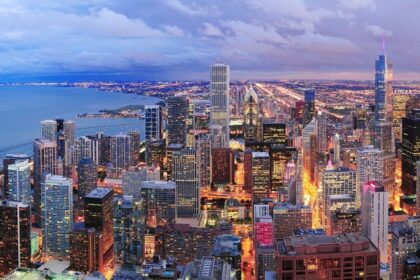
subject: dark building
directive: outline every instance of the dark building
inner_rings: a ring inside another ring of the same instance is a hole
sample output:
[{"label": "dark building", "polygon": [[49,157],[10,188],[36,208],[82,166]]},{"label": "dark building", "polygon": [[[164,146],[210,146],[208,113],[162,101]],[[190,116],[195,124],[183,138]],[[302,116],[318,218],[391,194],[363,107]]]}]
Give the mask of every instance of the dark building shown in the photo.
[{"label": "dark building", "polygon": [[84,205],[85,209],[84,213],[85,217],[85,226],[88,230],[92,228],[102,234],[102,239],[100,251],[103,253],[102,257],[105,268],[114,268],[113,235],[113,193],[112,189],[100,188],[96,188],[87,195],[85,196]]},{"label": "dark building", "polygon": [[252,149],[247,148],[244,153],[244,188],[247,192],[252,193],[253,180],[252,171]]},{"label": "dark building", "polygon": [[96,136],[99,140],[100,151],[99,160],[100,164],[104,165],[110,162],[111,160],[111,137],[100,133]]},{"label": "dark building", "polygon": [[232,150],[229,148],[212,148],[212,180],[213,184],[232,184],[234,176],[234,158]]},{"label": "dark building", "polygon": [[164,164],[163,164],[166,153],[165,141],[161,140],[149,140],[151,141],[146,141],[146,161],[149,166],[157,165],[160,167],[161,171],[162,173],[164,169]]},{"label": "dark building", "polygon": [[[372,242],[364,235],[350,234],[341,234],[332,236],[320,235],[308,235],[288,237],[279,241],[277,245],[278,252],[276,258],[277,279],[283,280],[288,279],[358,279],[375,280],[379,279],[379,269],[380,265],[379,252]],[[365,277],[360,278],[361,274]]]},{"label": "dark building", "polygon": [[79,163],[77,168],[78,174],[78,196],[81,198],[85,197],[85,195],[90,193],[91,191],[97,187],[97,167],[93,160],[90,158],[82,158]]},{"label": "dark building", "polygon": [[30,160],[30,158],[28,155],[20,154],[9,154],[11,155],[6,155],[6,156],[3,160],[3,168],[4,180],[2,194],[3,198],[7,199],[9,196],[9,189],[8,166],[14,164],[18,161],[26,160]]},{"label": "dark building", "polygon": [[3,200],[0,205],[0,278],[2,278],[18,267],[29,267],[31,257],[30,238],[31,233],[30,212],[30,206],[18,202]]},{"label": "dark building", "polygon": [[420,159],[420,108],[411,110],[407,117],[402,119],[402,190],[405,195],[411,195],[416,193],[417,172],[417,168],[416,164]]},{"label": "dark building", "polygon": [[283,123],[263,123],[263,142],[268,142],[276,144],[281,144],[285,145],[286,143],[286,125]]},{"label": "dark building", "polygon": [[88,274],[97,271],[104,272],[104,266],[102,256],[103,255],[101,243],[103,242],[101,233],[92,228],[87,230],[82,222],[78,224],[75,224],[74,229],[70,235],[70,266],[72,270],[79,271]]},{"label": "dark building", "polygon": [[330,234],[347,233],[361,233],[361,211],[358,209],[338,209],[330,213],[330,217],[326,218],[329,219],[329,226]]},{"label": "dark building", "polygon": [[315,116],[315,91],[311,89],[307,89],[304,93],[304,105],[303,120],[303,124],[304,128],[308,123],[312,122],[311,121]]},{"label": "dark building", "polygon": [[180,97],[174,96],[168,98],[166,102],[167,114],[167,145],[174,144],[186,144],[187,126],[187,122],[186,124],[188,113],[188,100],[184,97]]},{"label": "dark building", "polygon": [[126,134],[129,136],[130,140],[130,165],[132,166],[136,166],[139,162],[140,141],[140,133],[136,131],[131,131]]}]

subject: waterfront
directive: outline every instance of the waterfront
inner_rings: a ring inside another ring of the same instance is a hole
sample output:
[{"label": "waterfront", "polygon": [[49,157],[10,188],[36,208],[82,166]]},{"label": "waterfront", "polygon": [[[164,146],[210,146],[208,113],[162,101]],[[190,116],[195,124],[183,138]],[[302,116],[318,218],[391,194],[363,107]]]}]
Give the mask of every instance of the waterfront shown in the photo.
[{"label": "waterfront", "polygon": [[130,130],[135,130],[140,131],[142,139],[144,139],[144,124],[142,120],[132,119],[89,119],[77,118],[77,114],[88,113],[96,113],[102,109],[116,109],[123,106],[130,105],[139,105],[154,104],[160,100],[159,98],[130,94],[98,91],[94,89],[75,88],[69,87],[35,86],[0,86],[0,129],[1,133],[0,142],[0,158],[9,153],[32,153],[32,140],[40,136],[40,120],[61,118],[76,121],[77,136],[97,133],[98,132],[103,132],[107,134],[113,134]]}]

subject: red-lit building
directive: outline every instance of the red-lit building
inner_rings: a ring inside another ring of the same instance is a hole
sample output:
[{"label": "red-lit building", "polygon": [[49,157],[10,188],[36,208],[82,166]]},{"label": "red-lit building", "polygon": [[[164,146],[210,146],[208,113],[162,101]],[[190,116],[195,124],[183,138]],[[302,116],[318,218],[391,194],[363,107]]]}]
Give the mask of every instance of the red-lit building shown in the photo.
[{"label": "red-lit building", "polygon": [[255,225],[254,223],[255,239],[255,244],[258,246],[269,246],[273,245],[273,222],[271,217],[263,217],[261,218],[256,218]]},{"label": "red-lit building", "polygon": [[234,176],[234,158],[232,150],[228,148],[212,148],[212,180],[213,184],[232,184]]},{"label": "red-lit building", "polygon": [[317,279],[356,279],[375,280],[379,279],[379,272],[380,262],[379,251],[374,245],[365,235],[351,234],[340,234],[332,236],[318,235],[307,235],[288,237],[278,242],[277,247],[278,252],[276,257],[277,279],[282,280]]},{"label": "red-lit building", "polygon": [[295,104],[295,118],[298,123],[303,123],[303,119],[304,113],[305,102],[302,100],[300,101],[296,101]]}]

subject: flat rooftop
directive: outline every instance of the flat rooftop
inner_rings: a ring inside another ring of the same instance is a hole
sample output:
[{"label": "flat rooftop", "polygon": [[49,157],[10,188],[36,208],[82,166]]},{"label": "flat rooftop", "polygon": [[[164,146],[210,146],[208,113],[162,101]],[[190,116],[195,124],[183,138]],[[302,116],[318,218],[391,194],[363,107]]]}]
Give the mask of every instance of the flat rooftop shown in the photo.
[{"label": "flat rooftop", "polygon": [[111,192],[112,192],[112,189],[106,188],[97,188],[93,190],[85,197],[94,198],[102,198],[106,196]]},{"label": "flat rooftop", "polygon": [[[364,234],[339,234],[331,236],[323,235],[319,235],[307,234],[309,235],[304,235],[288,237],[277,242],[277,245],[280,255],[302,255],[325,254],[349,252],[355,252],[368,251],[373,252],[377,251],[376,247],[371,242]],[[322,247],[322,250],[317,249]]]},{"label": "flat rooftop", "polygon": [[[47,279],[45,275],[44,271],[42,271],[34,269],[19,269],[14,272],[5,278],[3,279],[8,280],[43,280]],[[77,280],[79,276],[72,273],[50,273],[48,279],[53,280]]]}]

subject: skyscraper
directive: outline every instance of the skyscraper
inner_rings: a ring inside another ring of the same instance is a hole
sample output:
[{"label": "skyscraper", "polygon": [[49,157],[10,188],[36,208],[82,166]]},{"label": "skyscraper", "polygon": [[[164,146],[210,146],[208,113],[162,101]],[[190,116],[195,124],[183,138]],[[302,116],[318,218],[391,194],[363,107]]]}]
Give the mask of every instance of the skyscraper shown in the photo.
[{"label": "skyscraper", "polygon": [[7,154],[3,160],[3,175],[4,173],[3,182],[3,187],[2,192],[3,198],[8,198],[9,194],[9,183],[8,170],[8,166],[13,164],[19,161],[30,160],[30,156],[23,154]]},{"label": "skyscraper", "polygon": [[324,197],[324,200],[326,200],[326,197],[330,195],[349,195],[356,196],[356,171],[344,167],[340,167],[333,170],[328,170],[328,169],[323,172],[322,185],[322,193]]},{"label": "skyscraper", "polygon": [[92,228],[102,234],[102,241],[100,244],[101,247],[99,251],[101,252],[104,265],[104,267],[109,269],[114,267],[113,230],[113,193],[112,189],[100,188],[96,188],[87,195],[85,197],[85,228]]},{"label": "skyscraper", "polygon": [[103,241],[102,237],[102,233],[92,228],[89,229],[85,228],[83,223],[79,223],[75,225],[73,230],[70,234],[70,268],[73,270],[88,274],[97,271],[104,272],[104,267],[103,260],[101,252],[101,246]]},{"label": "skyscraper", "polygon": [[181,144],[186,145],[187,127],[187,123],[188,109],[189,101],[184,97],[178,96],[174,96],[168,98],[166,102],[167,112],[167,145],[174,144]]},{"label": "skyscraper", "polygon": [[230,73],[229,66],[225,64],[215,64],[211,66],[210,100],[211,105],[210,112],[210,125],[220,125],[222,128],[220,139],[221,141],[217,143],[213,143],[213,147],[229,147],[229,87]]},{"label": "skyscraper", "polygon": [[259,114],[260,114],[258,99],[257,95],[252,86],[251,86],[247,92],[244,98],[243,104],[244,128],[243,127],[245,141],[255,141],[260,138],[260,134],[261,127],[260,118]]},{"label": "skyscraper", "polygon": [[232,184],[234,177],[234,160],[233,151],[229,148],[212,148],[211,151],[212,155],[211,157],[212,165],[211,163],[212,170],[211,175],[212,173],[212,180],[213,184],[220,185]]},{"label": "skyscraper", "polygon": [[41,219],[41,185],[43,181],[46,174],[56,174],[57,166],[57,144],[55,141],[42,139],[36,139],[33,143],[33,149],[34,165],[33,170],[35,197],[34,196],[35,212],[35,218],[36,222],[40,225]]},{"label": "skyscraper", "polygon": [[274,234],[274,240],[285,238],[289,236],[293,235],[293,231],[299,229],[312,229],[312,209],[306,206],[293,205],[289,203],[280,203],[275,205],[273,210]]},{"label": "skyscraper", "polygon": [[362,202],[361,212],[362,218],[362,231],[375,245],[380,250],[380,258],[382,263],[388,263],[387,245],[388,241],[388,207],[389,195],[381,184],[377,182],[371,181],[363,185]]},{"label": "skyscraper", "polygon": [[211,141],[207,134],[201,134],[196,137],[195,143],[197,154],[197,164],[199,180],[199,184],[200,188],[210,186],[212,178],[211,171]]},{"label": "skyscraper", "polygon": [[30,207],[29,205],[13,201],[3,200],[0,204],[0,277],[2,278],[14,270],[19,267],[29,267],[31,259],[30,234],[31,234]]},{"label": "skyscraper", "polygon": [[384,171],[383,170],[383,152],[378,149],[374,149],[373,146],[368,146],[370,147],[359,149],[357,152],[357,157],[356,190],[356,205],[360,206],[361,201],[361,197],[363,186],[370,181],[383,182]]},{"label": "skyscraper", "polygon": [[375,64],[375,121],[392,121],[392,97],[393,93],[392,86],[392,80],[393,76],[392,69],[392,65],[388,58],[385,54],[381,54]]},{"label": "skyscraper", "polygon": [[145,220],[145,214],[143,208],[143,200],[139,200],[135,199],[131,196],[120,196],[114,198],[113,212],[114,226],[113,225],[114,233],[114,250],[117,262],[124,264],[138,264],[143,256],[143,251],[144,247],[143,244]]},{"label": "skyscraper", "polygon": [[97,187],[97,167],[96,165],[91,158],[82,158],[79,163],[77,168],[78,176],[78,193],[79,197],[83,199],[85,195],[91,192],[91,191]]},{"label": "skyscraper", "polygon": [[420,159],[420,108],[414,109],[409,112],[406,118],[403,118],[402,125],[402,189],[403,193],[407,195],[411,195],[416,193],[417,171],[417,163]]},{"label": "skyscraper", "polygon": [[315,90],[312,89],[308,89],[304,91],[304,100],[303,119],[303,125],[304,127],[312,121],[312,120],[315,116]]},{"label": "skyscraper", "polygon": [[70,246],[70,234],[73,224],[73,195],[72,180],[59,176],[50,174],[45,177],[45,181],[42,185],[41,196],[41,219],[43,243],[43,251],[47,256],[64,257],[68,257]]},{"label": "skyscraper", "polygon": [[252,183],[253,181],[252,190],[252,194],[253,204],[256,204],[260,203],[261,199],[266,198],[270,195],[271,190],[270,169],[270,157],[268,152],[252,152]]},{"label": "skyscraper", "polygon": [[169,181],[145,181],[141,183],[141,196],[144,202],[144,206],[146,218],[146,223],[148,227],[154,227],[175,224],[176,214],[176,186],[175,182]]},{"label": "skyscraper", "polygon": [[131,131],[126,134],[129,136],[130,140],[130,164],[131,166],[135,166],[139,163],[140,143],[140,133],[136,131]]},{"label": "skyscraper", "polygon": [[131,162],[131,158],[132,148],[130,144],[130,136],[126,134],[118,134],[111,137],[110,148],[111,148],[110,157],[113,171],[115,175],[121,175],[122,170],[126,169],[130,166]]},{"label": "skyscraper", "polygon": [[328,151],[327,150],[328,145],[327,132],[327,116],[326,114],[319,111],[317,117],[317,124],[318,122],[317,130],[318,148],[318,153],[323,154]]},{"label": "skyscraper", "polygon": [[173,154],[172,165],[172,179],[176,184],[177,206],[177,217],[188,218],[198,217],[200,212],[200,201],[199,178],[197,173],[196,150],[191,148],[186,148]]},{"label": "skyscraper", "polygon": [[24,204],[31,205],[32,201],[31,190],[31,168],[32,164],[27,160],[18,161],[8,166],[9,190],[10,194],[9,195],[10,200],[23,202]]},{"label": "skyscraper", "polygon": [[162,114],[161,107],[158,105],[145,105],[145,129],[146,141],[149,140],[161,140],[162,138]]},{"label": "skyscraper", "polygon": [[340,135],[337,133],[334,138],[334,162],[337,164],[339,164],[341,160],[340,149]]},{"label": "skyscraper", "polygon": [[57,142],[57,121],[55,120],[43,120],[45,121],[41,121],[41,139],[50,140],[56,142]]}]

